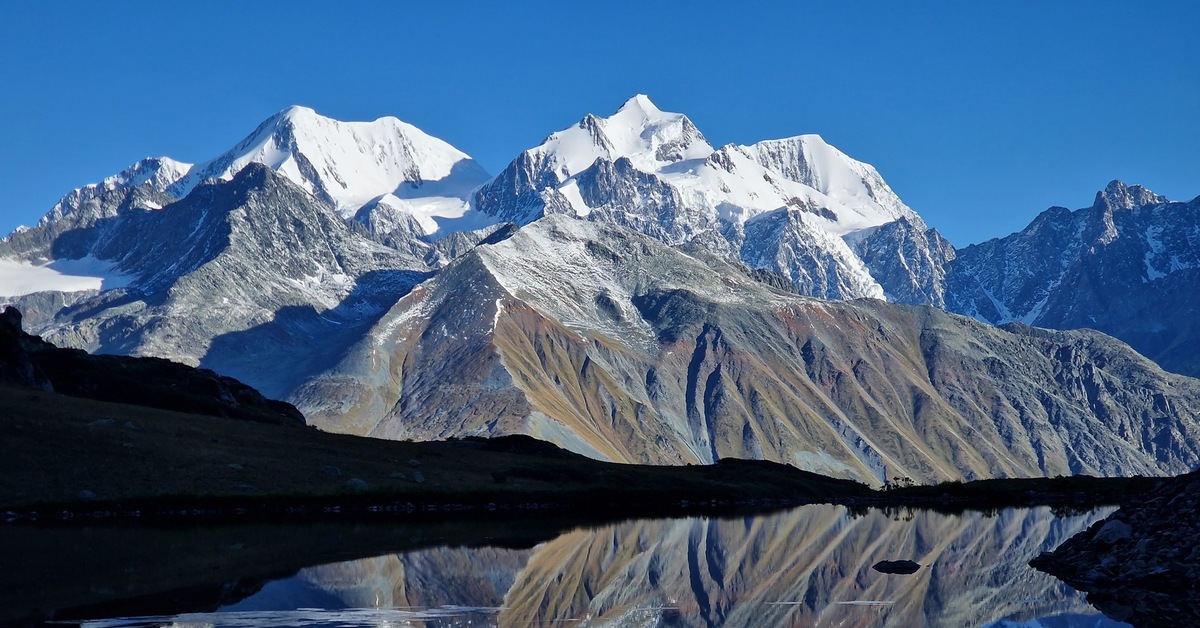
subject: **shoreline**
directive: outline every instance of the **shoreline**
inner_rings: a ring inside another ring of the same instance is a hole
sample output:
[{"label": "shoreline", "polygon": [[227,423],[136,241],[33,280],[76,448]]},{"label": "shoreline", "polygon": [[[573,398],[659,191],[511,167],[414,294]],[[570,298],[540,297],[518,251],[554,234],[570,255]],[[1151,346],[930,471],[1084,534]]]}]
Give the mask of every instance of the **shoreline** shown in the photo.
[{"label": "shoreline", "polygon": [[[733,516],[778,511],[811,504],[841,505],[853,509],[919,509],[950,513],[1044,506],[1079,509],[1122,505],[1153,489],[1163,478],[1099,478],[1075,477],[986,480],[872,491],[864,486],[853,494],[782,497],[759,496],[736,498],[717,488],[706,494],[703,477],[680,496],[648,491],[616,497],[610,490],[591,491],[584,487],[568,487],[556,492],[473,494],[452,492],[331,494],[327,495],[183,496],[134,497],[118,500],[45,503],[16,508],[0,508],[0,521],[9,525],[63,526],[109,524],[191,524],[345,522],[425,522],[545,517],[613,520],[624,518],[666,518],[692,516]],[[679,467],[648,467],[678,471]]]}]

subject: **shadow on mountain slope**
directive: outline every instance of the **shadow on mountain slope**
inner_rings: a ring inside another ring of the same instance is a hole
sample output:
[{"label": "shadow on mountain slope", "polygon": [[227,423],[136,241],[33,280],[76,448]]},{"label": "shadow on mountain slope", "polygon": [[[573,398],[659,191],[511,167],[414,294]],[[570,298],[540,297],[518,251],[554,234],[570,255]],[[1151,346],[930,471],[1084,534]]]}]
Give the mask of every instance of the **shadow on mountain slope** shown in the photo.
[{"label": "shadow on mountain slope", "polygon": [[309,305],[284,307],[276,311],[270,322],[215,337],[200,362],[201,366],[253,384],[267,396],[281,398],[314,374],[332,364],[388,311],[391,306],[432,274],[405,270],[377,270],[364,274],[349,295],[334,308],[321,312]]}]

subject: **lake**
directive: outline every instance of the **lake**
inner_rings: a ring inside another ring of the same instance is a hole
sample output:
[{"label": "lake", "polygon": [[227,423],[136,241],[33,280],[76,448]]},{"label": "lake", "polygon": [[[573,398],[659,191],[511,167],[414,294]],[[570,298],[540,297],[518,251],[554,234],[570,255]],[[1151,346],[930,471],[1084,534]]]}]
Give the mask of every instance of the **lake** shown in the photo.
[{"label": "lake", "polygon": [[[919,510],[850,510],[842,506],[812,505],[766,515],[645,520],[574,528],[562,523],[357,526],[254,526],[133,531],[117,529],[10,529],[0,532],[0,558],[29,569],[0,582],[15,602],[39,609],[55,608],[81,625],[100,627],[159,626],[568,626],[1123,626],[1106,619],[1068,586],[1027,566],[1027,561],[1110,513],[1112,508],[1071,514],[1040,508],[948,514]],[[872,569],[876,561],[910,558],[923,566],[913,575],[888,575]],[[58,551],[58,559],[36,560]]]}]

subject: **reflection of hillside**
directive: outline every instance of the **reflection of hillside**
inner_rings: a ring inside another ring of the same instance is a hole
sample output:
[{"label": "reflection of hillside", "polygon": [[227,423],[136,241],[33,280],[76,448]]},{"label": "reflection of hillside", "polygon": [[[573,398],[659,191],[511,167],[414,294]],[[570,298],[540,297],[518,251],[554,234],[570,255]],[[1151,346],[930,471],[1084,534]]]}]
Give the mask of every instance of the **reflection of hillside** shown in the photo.
[{"label": "reflection of hillside", "polygon": [[[448,605],[503,607],[497,618],[499,625],[550,624],[572,619],[586,625],[707,625],[975,626],[1003,619],[1019,621],[1065,614],[1096,614],[1080,597],[1056,580],[1029,568],[1026,561],[1089,525],[1098,515],[1055,518],[1048,508],[1005,511],[992,518],[969,513],[960,517],[919,511],[895,517],[876,510],[855,518],[840,506],[809,506],[772,516],[720,520],[703,518],[635,522],[570,532],[530,550],[444,548],[312,568],[297,574],[306,586],[330,594],[352,607],[434,607]],[[877,560],[910,557],[925,566],[913,576],[889,576],[870,569]]]},{"label": "reflection of hillside", "polygon": [[[638,522],[567,534],[538,548],[506,598],[501,624],[575,617],[603,623],[656,615],[675,625],[929,625],[970,626],[1006,618],[1021,620],[1064,613],[1093,612],[1073,592],[1027,567],[1026,562],[1042,550],[1057,544],[1095,519],[1091,516],[1055,519],[1048,509],[1010,510],[992,518],[969,515],[958,517],[919,511],[897,521],[878,511],[851,519],[842,507],[808,506],[775,516],[732,520],[698,519]],[[887,576],[870,569],[877,560],[909,557],[926,566],[913,576]]]},{"label": "reflection of hillside", "polygon": [[434,549],[314,567],[302,571],[300,576],[314,586],[339,598],[349,608],[417,608],[462,605],[485,607],[499,607],[519,571],[528,559],[530,551],[492,548],[443,548]]}]

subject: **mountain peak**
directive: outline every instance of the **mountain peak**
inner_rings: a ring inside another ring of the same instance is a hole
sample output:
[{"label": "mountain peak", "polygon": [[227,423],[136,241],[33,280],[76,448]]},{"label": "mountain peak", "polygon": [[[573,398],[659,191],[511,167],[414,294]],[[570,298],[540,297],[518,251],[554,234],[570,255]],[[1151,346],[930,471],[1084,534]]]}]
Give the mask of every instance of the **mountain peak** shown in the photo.
[{"label": "mountain peak", "polygon": [[525,153],[548,158],[555,176],[561,181],[585,170],[599,158],[614,161],[626,157],[642,172],[654,172],[664,165],[687,159],[702,159],[712,153],[713,148],[689,119],[683,114],[660,111],[645,95],[638,94],[628,100],[611,116],[602,118],[589,114],[575,125],[551,134],[538,146],[530,149]]},{"label": "mountain peak", "polygon": [[663,112],[644,94],[639,93],[629,99],[618,109],[616,113],[629,112],[638,112],[649,117]]},{"label": "mountain peak", "polygon": [[323,117],[312,108],[300,105],[292,105],[279,112],[276,117],[283,119],[295,119],[307,117]]},{"label": "mountain peak", "polygon": [[428,186],[427,195],[437,197],[428,210],[435,213],[451,205],[454,213],[461,213],[468,191],[488,179],[487,173],[467,155],[450,145],[394,117],[384,117],[368,122],[345,122],[324,116],[309,107],[294,105],[271,116],[232,149],[208,162],[195,167],[168,191],[180,199],[206,178],[230,179],[249,163],[259,163],[275,170],[321,200],[333,206],[345,217],[351,216],[367,203],[383,194],[395,193],[405,198],[424,196],[409,190]]},{"label": "mountain peak", "polygon": [[1128,186],[1120,180],[1112,180],[1103,191],[1097,193],[1094,205],[1096,207],[1106,207],[1112,209],[1131,209],[1148,205],[1154,205],[1168,202],[1168,198],[1156,194],[1140,185]]},{"label": "mountain peak", "polygon": [[761,142],[741,148],[764,167],[790,180],[807,186],[859,213],[868,220],[859,223],[860,227],[875,226],[902,217],[924,230],[924,221],[912,210],[903,203],[874,167],[851,157],[829,143],[818,134],[807,134]]}]

